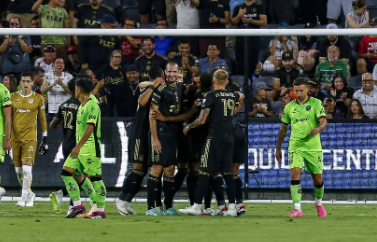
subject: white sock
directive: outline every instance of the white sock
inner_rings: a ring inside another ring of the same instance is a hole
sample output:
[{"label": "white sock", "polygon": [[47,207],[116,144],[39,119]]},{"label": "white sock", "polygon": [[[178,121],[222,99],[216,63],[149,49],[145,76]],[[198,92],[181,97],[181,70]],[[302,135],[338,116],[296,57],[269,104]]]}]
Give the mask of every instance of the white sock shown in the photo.
[{"label": "white sock", "polygon": [[201,204],[193,203],[195,204],[191,207],[196,210],[200,210],[201,208]]},{"label": "white sock", "polygon": [[73,201],[73,206],[77,206],[81,205],[81,200],[77,200],[79,201]]},{"label": "white sock", "polygon": [[100,212],[104,212],[106,210],[103,208],[97,208],[97,211]]},{"label": "white sock", "polygon": [[234,210],[235,208],[235,204],[233,203],[229,203],[228,208],[228,210]]},{"label": "white sock", "polygon": [[315,199],[315,205],[318,206],[322,205],[322,199]]},{"label": "white sock", "polygon": [[301,203],[294,203],[294,208],[300,211],[301,211]]},{"label": "white sock", "polygon": [[17,178],[22,188],[23,182],[23,171],[22,167],[15,167],[15,171],[17,176]]},{"label": "white sock", "polygon": [[32,166],[24,165],[22,166],[23,172],[23,177],[22,190],[22,194],[29,194],[29,192],[31,192],[32,174]]}]

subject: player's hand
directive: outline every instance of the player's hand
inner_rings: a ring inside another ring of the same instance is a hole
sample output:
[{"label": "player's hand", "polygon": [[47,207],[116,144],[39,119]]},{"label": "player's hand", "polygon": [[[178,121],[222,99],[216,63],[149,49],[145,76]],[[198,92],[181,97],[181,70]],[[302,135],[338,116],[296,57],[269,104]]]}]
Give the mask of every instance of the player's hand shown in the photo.
[{"label": "player's hand", "polygon": [[153,139],[153,148],[156,153],[159,154],[161,153],[161,149],[162,150],[160,141],[157,139]]},{"label": "player's hand", "polygon": [[247,11],[246,8],[247,7],[243,8],[240,8],[239,11],[238,15],[241,16],[245,15]]},{"label": "player's hand", "polygon": [[56,84],[57,84],[61,86],[63,83],[62,84],[62,80],[63,79],[59,78],[57,80],[56,78],[56,82],[55,80]]},{"label": "player's hand", "polygon": [[313,136],[317,135],[320,131],[320,129],[318,128],[313,128],[310,133],[311,136]]},{"label": "player's hand", "polygon": [[160,85],[165,83],[165,80],[163,78],[159,77],[160,78],[156,78],[153,82],[152,85],[156,88]]},{"label": "player's hand", "polygon": [[277,161],[280,162],[282,161],[282,154],[281,149],[276,149],[276,151],[275,156]]},{"label": "player's hand", "polygon": [[215,16],[217,15],[213,15],[213,16],[209,18],[209,23],[217,23],[218,21],[218,17]]},{"label": "player's hand", "polygon": [[48,151],[47,137],[42,137],[42,143],[40,145],[39,150],[39,154],[41,155],[45,155]]},{"label": "player's hand", "polygon": [[190,129],[189,125],[186,125],[183,130],[183,132],[186,136],[187,134]]},{"label": "player's hand", "polygon": [[166,120],[165,116],[161,114],[158,110],[154,110],[151,112],[151,116],[153,119],[165,122]]},{"label": "player's hand", "polygon": [[189,64],[189,60],[187,56],[183,56],[182,59],[182,66],[185,67]]},{"label": "player's hand", "polygon": [[80,152],[80,148],[76,146],[72,149],[70,156],[72,157],[70,158],[74,158],[74,159],[78,157],[78,155]]},{"label": "player's hand", "polygon": [[3,146],[4,149],[7,153],[11,150],[12,146],[11,148],[11,143],[9,139],[8,139],[4,141],[4,145]]},{"label": "player's hand", "polygon": [[102,88],[103,87],[105,83],[104,79],[103,78],[100,82],[99,80],[97,84],[99,88]]},{"label": "player's hand", "polygon": [[344,100],[348,99],[347,98],[347,92],[342,92],[341,94],[341,98]]}]

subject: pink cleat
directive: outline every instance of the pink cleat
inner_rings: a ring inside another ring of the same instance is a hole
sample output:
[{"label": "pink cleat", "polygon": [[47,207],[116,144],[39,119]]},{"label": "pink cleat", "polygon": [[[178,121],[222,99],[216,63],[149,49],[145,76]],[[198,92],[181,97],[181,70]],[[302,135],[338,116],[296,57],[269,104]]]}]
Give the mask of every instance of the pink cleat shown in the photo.
[{"label": "pink cleat", "polygon": [[291,213],[287,215],[290,217],[303,217],[303,214],[300,210],[296,209]]},{"label": "pink cleat", "polygon": [[318,217],[327,217],[327,214],[323,205],[315,205],[316,209],[317,209]]}]

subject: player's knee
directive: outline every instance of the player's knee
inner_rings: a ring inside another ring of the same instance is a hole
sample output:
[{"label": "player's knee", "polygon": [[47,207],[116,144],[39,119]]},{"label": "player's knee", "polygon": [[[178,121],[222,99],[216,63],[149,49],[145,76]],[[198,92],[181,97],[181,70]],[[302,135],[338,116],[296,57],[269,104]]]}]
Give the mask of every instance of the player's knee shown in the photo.
[{"label": "player's knee", "polygon": [[175,170],[175,166],[170,166],[163,169],[164,170],[164,174],[169,177],[173,177],[174,175]]},{"label": "player's knee", "polygon": [[160,165],[156,166],[152,166],[151,171],[151,175],[155,177],[160,177],[162,173],[162,166],[158,166]]},{"label": "player's knee", "polygon": [[134,163],[133,165],[133,169],[136,170],[144,170],[144,166],[145,165],[141,164]]}]

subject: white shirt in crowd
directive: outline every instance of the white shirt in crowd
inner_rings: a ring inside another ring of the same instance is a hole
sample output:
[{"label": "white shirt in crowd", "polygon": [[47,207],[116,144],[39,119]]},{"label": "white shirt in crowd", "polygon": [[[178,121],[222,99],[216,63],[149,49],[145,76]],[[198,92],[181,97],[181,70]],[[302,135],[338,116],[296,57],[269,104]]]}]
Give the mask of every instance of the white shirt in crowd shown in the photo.
[{"label": "white shirt in crowd", "polygon": [[[282,43],[279,40],[277,41],[276,50],[274,54],[277,59],[281,59],[282,57],[282,55],[284,51]],[[292,50],[294,46],[294,41],[293,41],[290,39],[288,39],[286,43],[288,50],[288,51],[292,51]],[[272,45],[274,40],[271,40],[269,46],[270,48]]]},{"label": "white shirt in crowd", "polygon": [[177,0],[175,6],[177,14],[177,29],[197,29],[200,27],[199,22],[199,12],[197,8],[191,5],[191,1],[187,0]]},{"label": "white shirt in crowd", "polygon": [[45,58],[43,57],[39,57],[41,58],[36,59],[34,63],[34,66],[43,68],[45,71],[45,73],[53,72],[53,62],[52,62],[49,64],[45,62]]},{"label": "white shirt in crowd", "polygon": [[371,119],[373,119],[377,114],[377,87],[375,86],[374,86],[373,90],[368,96],[365,92],[364,94],[363,88],[362,88],[358,90],[354,93],[353,98],[358,99],[360,102],[366,115]]},{"label": "white shirt in crowd", "polygon": [[377,63],[374,67],[372,75],[373,75],[373,80],[377,80]]},{"label": "white shirt in crowd", "polygon": [[[48,95],[48,113],[51,113],[56,114],[58,111],[60,105],[64,102],[70,98],[70,93],[68,93],[58,84],[51,88],[47,93]],[[50,85],[54,83],[59,77],[56,76],[54,72],[49,72],[45,74],[44,78],[48,85]],[[63,72],[61,77],[62,81],[65,85],[68,85],[68,83],[73,77],[71,74]]]}]

